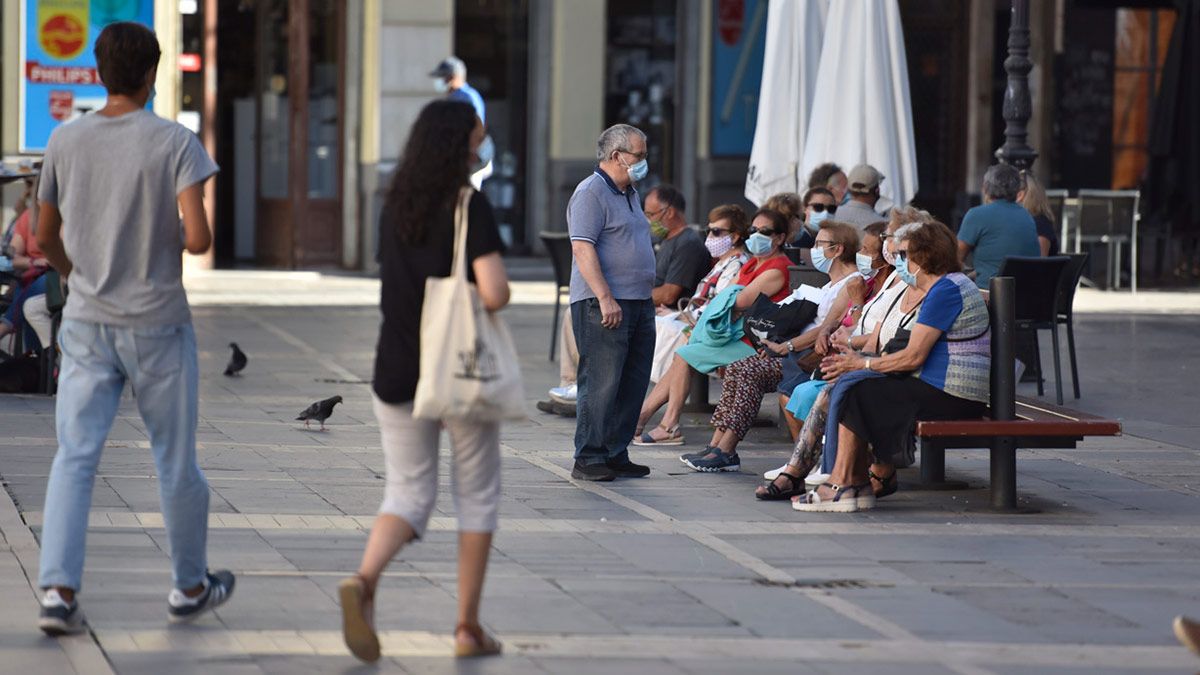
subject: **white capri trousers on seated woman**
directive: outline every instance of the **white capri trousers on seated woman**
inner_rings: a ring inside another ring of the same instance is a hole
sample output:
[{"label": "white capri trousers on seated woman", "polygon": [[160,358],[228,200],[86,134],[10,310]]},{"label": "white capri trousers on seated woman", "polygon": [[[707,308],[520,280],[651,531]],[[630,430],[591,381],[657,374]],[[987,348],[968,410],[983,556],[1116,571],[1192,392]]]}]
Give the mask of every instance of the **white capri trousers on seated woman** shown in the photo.
[{"label": "white capri trousers on seated woman", "polygon": [[380,512],[401,517],[412,527],[417,537],[422,537],[436,502],[438,483],[439,438],[443,426],[449,434],[453,456],[451,478],[459,530],[466,532],[492,532],[497,528],[500,484],[499,424],[494,422],[476,422],[460,420],[433,421],[413,418],[413,403],[389,404],[373,396],[375,413],[380,425],[386,468],[386,489]]}]

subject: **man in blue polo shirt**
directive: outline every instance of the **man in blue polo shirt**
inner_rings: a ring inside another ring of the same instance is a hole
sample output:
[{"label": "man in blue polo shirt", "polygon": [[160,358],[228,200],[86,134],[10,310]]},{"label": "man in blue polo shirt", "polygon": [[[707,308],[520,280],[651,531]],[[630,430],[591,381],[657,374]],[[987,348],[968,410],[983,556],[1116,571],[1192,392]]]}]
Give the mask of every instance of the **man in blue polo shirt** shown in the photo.
[{"label": "man in blue polo shirt", "polygon": [[598,167],[578,185],[567,206],[567,220],[574,258],[570,287],[571,315],[579,356],[574,478],[608,482],[617,477],[644,477],[650,468],[630,462],[628,451],[650,375],[655,342],[655,326],[652,293],[656,272],[649,224],[633,183],[644,178],[647,172],[645,133],[634,127],[618,123],[602,132],[597,141]]},{"label": "man in blue polo shirt", "polygon": [[[486,113],[484,101],[480,93],[467,82],[467,65],[460,59],[454,56],[450,56],[442,60],[430,74],[437,92],[445,94],[446,99],[461,101],[472,105],[480,121],[486,125]],[[489,160],[486,165],[471,175],[470,180],[476,191],[480,189],[484,180],[493,174],[493,163]]]}]

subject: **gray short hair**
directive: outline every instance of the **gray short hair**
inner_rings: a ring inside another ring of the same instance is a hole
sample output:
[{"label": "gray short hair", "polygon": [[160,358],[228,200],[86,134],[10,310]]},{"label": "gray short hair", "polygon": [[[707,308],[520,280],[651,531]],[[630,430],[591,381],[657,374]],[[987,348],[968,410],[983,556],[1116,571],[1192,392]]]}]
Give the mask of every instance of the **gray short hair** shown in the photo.
[{"label": "gray short hair", "polygon": [[896,243],[897,246],[913,232],[922,227],[927,223],[917,221],[919,222],[911,222],[901,226],[892,234],[892,238]]},{"label": "gray short hair", "polygon": [[1023,180],[1017,169],[1005,164],[996,164],[989,167],[985,173],[983,181],[983,191],[986,196],[993,200],[1015,201],[1023,186]]},{"label": "gray short hair", "polygon": [[597,141],[597,160],[602,161],[608,159],[612,152],[618,150],[627,151],[631,137],[635,134],[645,140],[647,135],[639,129],[628,124],[616,124],[602,131]]}]

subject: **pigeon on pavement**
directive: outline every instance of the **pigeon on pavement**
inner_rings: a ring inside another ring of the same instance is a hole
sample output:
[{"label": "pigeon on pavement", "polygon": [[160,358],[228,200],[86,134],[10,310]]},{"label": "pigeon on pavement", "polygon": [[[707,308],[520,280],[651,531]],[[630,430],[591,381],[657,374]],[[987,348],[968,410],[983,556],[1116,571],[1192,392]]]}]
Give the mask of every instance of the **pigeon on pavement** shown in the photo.
[{"label": "pigeon on pavement", "polygon": [[335,405],[344,401],[340,395],[313,403],[295,419],[305,421],[306,428],[309,428],[309,424],[311,420],[316,420],[320,422],[322,431],[326,430],[324,423],[331,415]]},{"label": "pigeon on pavement", "polygon": [[230,359],[224,372],[224,375],[231,376],[238,374],[244,369],[247,364],[247,357],[244,352],[240,349],[236,343],[230,343],[229,347],[233,350]]}]

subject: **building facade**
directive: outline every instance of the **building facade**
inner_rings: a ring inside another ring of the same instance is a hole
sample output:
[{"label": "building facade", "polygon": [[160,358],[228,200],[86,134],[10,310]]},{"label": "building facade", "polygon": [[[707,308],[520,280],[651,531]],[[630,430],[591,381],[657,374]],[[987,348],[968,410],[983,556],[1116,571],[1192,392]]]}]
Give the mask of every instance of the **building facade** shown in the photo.
[{"label": "building facade", "polygon": [[[386,184],[413,118],[436,95],[427,72],[451,52],[467,62],[470,83],[482,93],[497,151],[494,174],[485,184],[512,252],[539,252],[539,232],[565,229],[564,210],[572,189],[595,163],[595,138],[605,126],[620,121],[638,125],[650,135],[651,182],[672,182],[689,198],[689,221],[699,222],[711,206],[741,199],[757,110],[767,0],[134,0],[153,4],[154,24],[164,47],[154,109],[194,128],[223,169],[208,191],[215,251],[198,265],[374,270],[377,217]],[[1033,114],[1030,143],[1041,154],[1034,170],[1053,188],[1136,186],[1145,165],[1146,125],[1174,13],[1151,2],[1093,0],[1031,0]],[[920,187],[915,202],[947,219],[979,183],[1003,138],[1002,100],[1009,0],[900,0],[912,92]],[[18,135],[23,7],[38,0],[3,2],[0,105],[4,112],[0,136],[5,157],[22,154]]]}]

